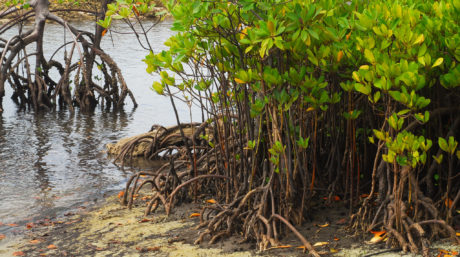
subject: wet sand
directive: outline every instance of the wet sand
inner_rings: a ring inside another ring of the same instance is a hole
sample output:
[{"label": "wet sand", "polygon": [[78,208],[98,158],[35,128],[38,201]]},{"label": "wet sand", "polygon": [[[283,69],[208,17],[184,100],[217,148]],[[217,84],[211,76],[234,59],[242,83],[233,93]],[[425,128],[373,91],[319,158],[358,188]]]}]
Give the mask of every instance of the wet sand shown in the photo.
[{"label": "wet sand", "polygon": [[[96,256],[100,257],[129,256],[230,256],[234,257],[259,256],[307,256],[301,249],[296,248],[301,244],[292,234],[287,236],[281,240],[284,245],[291,245],[289,248],[270,249],[263,252],[256,251],[254,242],[239,244],[241,237],[235,235],[211,245],[206,242],[200,245],[193,245],[193,241],[198,237],[200,230],[195,230],[200,218],[190,218],[190,213],[199,213],[201,204],[186,203],[176,207],[170,216],[166,216],[160,207],[153,216],[143,217],[146,202],[139,199],[131,210],[121,205],[117,195],[106,198],[105,202],[90,209],[84,208],[77,209],[73,212],[66,213],[63,218],[52,220],[43,220],[29,224],[29,228],[18,228],[17,232],[0,241],[0,256],[11,256],[15,253],[21,256]],[[314,247],[324,256],[342,256],[346,257],[367,256],[387,257],[394,256],[417,256],[410,254],[404,254],[398,251],[384,248],[384,244],[368,245],[363,242],[369,239],[370,235],[350,236],[344,228],[343,219],[343,210],[336,208],[320,207],[316,215],[311,217],[311,222],[307,221],[299,230],[313,244],[319,242],[328,242],[323,246]],[[449,241],[442,241],[432,246],[434,257],[438,252],[438,248],[448,250],[459,250],[459,246],[452,245]],[[325,224],[330,224],[324,228],[320,226]]]}]

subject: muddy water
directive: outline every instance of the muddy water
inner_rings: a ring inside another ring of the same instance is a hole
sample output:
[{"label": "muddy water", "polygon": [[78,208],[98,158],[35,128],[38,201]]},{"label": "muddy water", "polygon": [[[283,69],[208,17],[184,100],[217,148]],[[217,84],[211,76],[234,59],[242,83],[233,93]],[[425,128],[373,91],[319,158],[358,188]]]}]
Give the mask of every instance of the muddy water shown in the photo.
[{"label": "muddy water", "polygon": [[[155,77],[146,73],[144,64],[141,60],[148,52],[140,47],[134,35],[112,33],[104,37],[103,47],[118,63],[129,86],[133,92],[139,104],[138,109],[134,109],[129,99],[123,111],[109,113],[97,110],[92,114],[77,113],[72,114],[65,110],[43,113],[35,113],[31,111],[20,111],[9,98],[12,94],[10,89],[4,99],[4,113],[0,115],[0,222],[24,224],[31,219],[60,215],[77,206],[87,205],[98,200],[107,191],[120,189],[129,175],[129,171],[123,171],[113,163],[103,152],[105,143],[114,142],[123,137],[138,134],[148,131],[152,124],[172,125],[176,123],[169,101],[166,97],[156,95],[149,88]],[[163,22],[153,28],[148,35],[156,52],[164,49],[163,43],[171,34],[169,22]],[[49,24],[46,28],[45,46],[52,46],[47,51],[46,56],[51,56],[57,45],[63,42],[63,28],[57,25]],[[190,120],[188,107],[184,104],[178,104],[181,119],[185,121]],[[0,234],[11,233],[13,228],[7,226],[0,226]],[[93,30],[90,22],[75,24],[88,30]],[[121,23],[113,27],[119,31],[127,31],[127,26]]]}]

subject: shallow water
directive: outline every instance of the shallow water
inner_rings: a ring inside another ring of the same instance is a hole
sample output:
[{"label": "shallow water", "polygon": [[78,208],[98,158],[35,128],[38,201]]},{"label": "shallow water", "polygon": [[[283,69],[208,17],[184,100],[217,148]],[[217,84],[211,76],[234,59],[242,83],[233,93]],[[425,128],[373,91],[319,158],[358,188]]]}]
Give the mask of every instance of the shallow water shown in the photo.
[{"label": "shallow water", "polygon": [[[77,111],[73,114],[65,110],[59,110],[52,112],[35,113],[31,111],[19,111],[15,104],[9,99],[11,92],[8,88],[4,101],[4,113],[0,115],[0,222],[24,224],[27,220],[59,215],[73,207],[87,204],[96,200],[105,192],[122,188],[130,171],[123,171],[112,162],[103,152],[106,143],[112,143],[123,137],[130,136],[148,131],[152,124],[175,125],[175,118],[168,98],[156,95],[149,88],[156,77],[145,73],[145,64],[141,61],[148,52],[140,47],[133,35],[113,33],[104,37],[103,48],[119,65],[127,82],[139,105],[135,110],[129,98],[123,111],[106,113],[98,109],[92,114],[84,114]],[[171,34],[169,22],[163,22],[154,27],[149,34],[153,48],[157,51],[164,49],[163,43]],[[45,45],[57,46],[62,41],[63,28],[57,25],[47,24]],[[184,104],[177,104],[182,121],[190,120],[188,107]],[[127,31],[127,26],[121,23],[114,27],[120,31]],[[91,30],[92,26],[90,22],[76,25]],[[0,234],[12,230],[7,226],[0,226]],[[55,51],[53,47],[44,55],[49,56]]]}]

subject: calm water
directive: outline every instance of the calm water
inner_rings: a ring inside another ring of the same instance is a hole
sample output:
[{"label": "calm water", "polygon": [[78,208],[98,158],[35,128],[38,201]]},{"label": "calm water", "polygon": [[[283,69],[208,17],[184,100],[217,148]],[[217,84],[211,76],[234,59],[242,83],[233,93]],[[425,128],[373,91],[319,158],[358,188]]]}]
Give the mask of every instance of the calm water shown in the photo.
[{"label": "calm water", "polygon": [[[4,101],[4,112],[0,117],[0,222],[24,224],[28,219],[59,215],[74,207],[94,201],[110,190],[120,190],[130,173],[119,169],[103,152],[106,143],[114,142],[123,137],[130,136],[148,131],[152,124],[175,125],[175,119],[168,98],[156,95],[149,88],[156,77],[150,75],[145,72],[145,65],[141,61],[147,52],[141,48],[133,35],[113,34],[113,41],[108,34],[104,39],[103,49],[112,56],[119,65],[128,84],[140,106],[134,110],[129,98],[123,111],[106,113],[99,110],[92,114],[77,113],[72,114],[67,111],[60,111],[41,113],[18,111],[17,107],[10,101],[11,91],[7,91]],[[163,43],[171,34],[169,22],[164,22],[153,28],[149,35],[153,48],[157,51],[164,49]],[[62,27],[55,25],[47,25],[45,45],[63,42]],[[184,104],[179,104],[181,119],[185,121],[190,120],[188,107]],[[0,233],[8,233],[9,227],[0,225]],[[126,26],[120,23],[116,29],[127,31]],[[91,23],[78,24],[91,30]],[[47,57],[55,50],[50,49]]]}]

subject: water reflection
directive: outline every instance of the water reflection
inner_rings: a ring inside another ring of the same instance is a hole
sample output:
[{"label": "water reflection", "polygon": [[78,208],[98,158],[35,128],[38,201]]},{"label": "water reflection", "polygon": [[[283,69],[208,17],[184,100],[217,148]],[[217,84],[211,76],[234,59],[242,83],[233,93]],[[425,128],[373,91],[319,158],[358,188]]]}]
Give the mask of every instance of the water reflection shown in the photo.
[{"label": "water reflection", "polygon": [[[120,35],[114,34],[113,43],[110,38],[104,39],[103,47],[119,65],[128,84],[139,104],[138,110],[132,110],[132,106],[128,103],[123,111],[113,112],[104,112],[98,109],[92,114],[80,113],[78,110],[73,114],[65,110],[41,113],[30,111],[19,111],[9,98],[11,91],[7,88],[4,106],[5,111],[0,117],[0,222],[24,224],[28,219],[41,218],[58,214],[70,208],[98,198],[106,191],[122,188],[128,174],[121,170],[104,154],[105,144],[114,142],[123,137],[130,136],[148,131],[153,124],[173,125],[175,121],[169,101],[166,97],[156,95],[149,89],[153,80],[159,78],[146,74],[144,65],[141,61],[147,53],[138,47],[134,36]],[[172,33],[169,29],[170,24],[164,22],[153,29],[150,36],[157,52],[165,48],[162,44]],[[61,39],[62,27],[50,23],[46,28],[45,45]],[[182,121],[189,121],[189,108],[184,104],[177,104]],[[0,233],[6,233],[9,227],[0,225]],[[80,26],[91,28],[91,23],[82,23]],[[117,24],[119,30],[125,29],[123,24]],[[45,55],[51,55],[54,49],[50,49]]]}]

